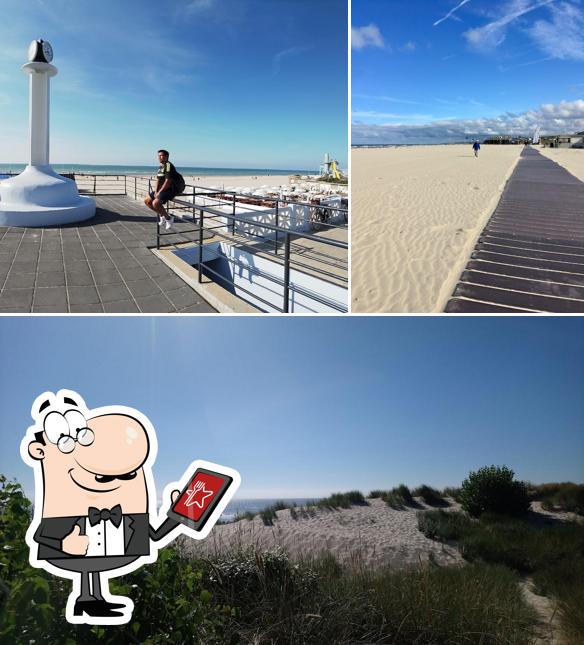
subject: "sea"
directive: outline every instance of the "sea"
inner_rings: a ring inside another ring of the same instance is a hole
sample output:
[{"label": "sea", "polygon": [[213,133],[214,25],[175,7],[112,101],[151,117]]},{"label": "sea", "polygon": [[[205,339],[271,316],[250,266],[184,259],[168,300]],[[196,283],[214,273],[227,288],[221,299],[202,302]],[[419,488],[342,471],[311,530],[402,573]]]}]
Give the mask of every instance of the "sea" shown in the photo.
[{"label": "sea", "polygon": [[[318,174],[317,170],[288,169],[250,168],[226,168],[192,167],[177,165],[177,170],[182,174],[188,176],[251,176],[262,175],[287,176],[296,174],[305,175],[313,175]],[[157,171],[158,165],[106,165],[72,164],[51,164],[56,173],[78,173],[112,175],[151,175]],[[19,173],[25,168],[27,164],[5,163],[0,163],[0,173]]]},{"label": "sea", "polygon": [[256,514],[277,502],[282,501],[288,505],[292,505],[303,506],[307,504],[315,503],[319,499],[318,497],[308,498],[283,498],[246,499],[233,499],[227,506],[220,519],[225,522],[229,522],[234,520],[236,516],[249,512]]}]

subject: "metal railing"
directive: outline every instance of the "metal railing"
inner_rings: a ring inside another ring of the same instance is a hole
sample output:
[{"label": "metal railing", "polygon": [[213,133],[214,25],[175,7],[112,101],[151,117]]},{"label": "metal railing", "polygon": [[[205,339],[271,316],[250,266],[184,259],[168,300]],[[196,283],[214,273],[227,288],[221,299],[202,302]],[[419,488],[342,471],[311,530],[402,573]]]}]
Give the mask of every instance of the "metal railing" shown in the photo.
[{"label": "metal railing", "polygon": [[[208,265],[210,261],[221,258],[253,274],[266,278],[283,291],[283,303],[281,308],[238,284],[238,290],[270,307],[289,314],[291,292],[307,297],[334,310],[344,313],[348,311],[347,306],[295,284],[291,286],[290,272],[292,268],[304,269],[329,279],[348,285],[348,275],[340,275],[293,258],[293,239],[305,240],[329,247],[348,251],[348,242],[322,237],[296,229],[292,230],[293,221],[316,230],[348,230],[348,207],[341,199],[341,206],[299,201],[291,197],[272,197],[260,195],[249,195],[221,189],[187,184],[183,193],[168,202],[167,211],[184,222],[192,222],[194,227],[180,230],[179,235],[196,234],[196,238],[187,240],[198,245],[198,282],[202,282],[204,272],[233,287],[235,283]],[[238,224],[244,229],[243,236],[259,239],[264,247],[261,251],[271,252],[283,261],[284,275],[282,280],[206,247],[206,254],[215,255],[213,260],[203,261],[204,232],[209,232],[221,239],[243,243],[237,238]],[[96,195],[126,195],[138,200],[148,196],[150,188],[157,184],[154,177],[119,175],[96,175],[76,172],[74,178],[81,192]],[[156,217],[156,248],[160,249],[162,237],[178,235],[176,231],[163,232]],[[272,217],[274,222],[254,221],[237,210]],[[307,211],[307,216],[291,215],[285,211],[289,205]],[[334,264],[331,258],[313,257],[316,264]],[[307,258],[307,249],[297,246],[297,251]],[[262,206],[270,210],[262,211],[252,207]],[[213,225],[217,219],[224,219],[219,225]],[[341,220],[340,224],[333,223],[330,219]],[[284,254],[280,254],[283,239]],[[229,231],[229,236],[221,231]]]},{"label": "metal railing", "polygon": [[[193,223],[198,222],[197,228],[179,231],[182,236],[188,233],[198,233],[198,282],[202,283],[203,271],[214,276],[223,282],[232,285],[232,281],[210,267],[208,263],[203,261],[204,231],[222,231],[229,227],[232,237],[219,233],[214,234],[221,238],[232,240],[235,235],[236,223],[250,224],[249,218],[235,214],[236,194],[232,193],[233,212],[217,212],[216,208],[195,203],[197,187],[193,187],[193,203],[176,197],[173,201],[185,209],[191,210]],[[291,288],[290,279],[291,264],[308,269],[313,267],[291,259],[291,243],[292,237],[310,241],[327,246],[338,248],[348,251],[348,242],[321,237],[301,231],[296,231],[266,222],[253,223],[259,227],[274,233],[274,246],[269,245],[273,250],[274,255],[278,255],[278,235],[283,236],[284,242],[284,253],[283,258],[284,276],[283,281],[272,275],[270,276],[246,264],[239,263],[235,258],[230,258],[221,253],[206,249],[207,253],[215,256],[213,260],[222,258],[256,275],[260,275],[283,288],[283,306],[278,310],[289,314]],[[296,285],[293,292],[307,297],[340,312],[344,313],[349,309],[344,305]],[[273,303],[239,285],[238,289],[255,299],[270,307],[275,307]],[[349,279],[320,269],[319,274],[346,283]],[[160,237],[177,234],[171,231],[166,233],[161,232],[159,223],[157,221],[157,248],[160,248]],[[205,226],[205,221],[215,220],[223,217],[231,226],[221,223],[216,226]],[[326,209],[339,210],[339,207],[327,206]],[[220,200],[225,204],[225,197]],[[228,193],[221,191],[222,196]],[[202,188],[207,192],[211,189]]]}]

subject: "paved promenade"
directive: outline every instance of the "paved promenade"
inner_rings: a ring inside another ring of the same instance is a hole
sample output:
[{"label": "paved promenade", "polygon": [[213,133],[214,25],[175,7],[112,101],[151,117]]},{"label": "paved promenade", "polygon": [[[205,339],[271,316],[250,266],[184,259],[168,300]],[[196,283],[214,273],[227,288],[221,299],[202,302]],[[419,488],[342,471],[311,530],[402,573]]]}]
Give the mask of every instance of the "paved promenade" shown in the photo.
[{"label": "paved promenade", "polygon": [[584,184],[559,165],[530,147],[526,146],[491,218],[483,231],[445,311],[453,313],[491,312],[496,313],[544,312],[553,313],[584,313]]},{"label": "paved promenade", "polygon": [[[78,225],[55,228],[34,229],[0,227],[0,313],[48,312],[53,313],[178,313],[204,313],[216,311],[149,250],[156,247],[156,227],[154,214],[142,204],[126,196],[97,196],[97,216]],[[162,238],[165,244],[178,242],[185,238],[179,234]],[[180,223],[175,227],[178,233],[189,225]]]}]

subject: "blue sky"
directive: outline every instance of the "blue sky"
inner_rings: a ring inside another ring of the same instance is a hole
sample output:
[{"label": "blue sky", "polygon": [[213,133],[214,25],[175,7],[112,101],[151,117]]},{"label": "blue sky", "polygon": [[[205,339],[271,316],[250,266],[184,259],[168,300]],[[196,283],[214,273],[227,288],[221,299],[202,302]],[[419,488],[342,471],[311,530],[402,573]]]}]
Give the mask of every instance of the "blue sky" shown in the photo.
[{"label": "blue sky", "polygon": [[536,125],[540,125],[542,133],[584,131],[584,4],[579,0],[415,0],[409,3],[398,0],[352,0],[352,143],[419,143],[461,140],[476,133],[533,134]]},{"label": "blue sky", "polygon": [[89,407],[118,404],[134,407],[148,416],[157,431],[159,451],[154,475],[159,489],[179,477],[191,461],[199,457],[239,469],[243,480],[240,497],[317,496],[354,488],[363,490],[405,484],[456,485],[473,469],[493,463],[510,465],[520,478],[536,482],[564,480],[584,481],[584,319],[572,317],[320,317],[2,317],[0,323],[3,342],[0,394],[0,472],[19,479],[30,493],[33,488],[32,470],[19,460],[19,443],[31,421],[30,408],[37,394],[69,387],[82,395]]},{"label": "blue sky", "polygon": [[27,162],[28,80],[19,67],[26,62],[27,45],[35,38],[44,38],[52,44],[59,73],[52,81],[52,119],[51,162],[58,163],[155,164],[157,148],[168,148],[176,164],[221,167],[317,169],[325,152],[331,152],[345,167],[347,155],[347,0],[165,0],[161,2],[138,0],[18,0],[0,0],[0,101],[0,162]]}]

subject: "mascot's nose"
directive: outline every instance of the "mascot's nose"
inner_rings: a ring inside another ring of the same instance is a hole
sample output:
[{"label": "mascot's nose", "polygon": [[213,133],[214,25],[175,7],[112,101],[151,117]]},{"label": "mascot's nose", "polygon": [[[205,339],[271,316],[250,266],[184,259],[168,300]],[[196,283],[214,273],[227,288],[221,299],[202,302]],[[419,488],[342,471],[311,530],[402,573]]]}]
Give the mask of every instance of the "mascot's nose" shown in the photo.
[{"label": "mascot's nose", "polygon": [[79,450],[79,463],[90,471],[104,475],[121,475],[138,469],[143,463],[148,455],[149,445],[148,439],[145,429],[138,421],[127,416],[112,414],[94,418],[88,421],[88,426],[93,430],[95,437],[94,443],[83,451]]}]

